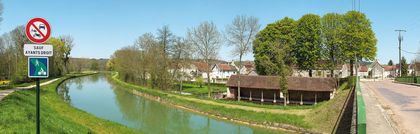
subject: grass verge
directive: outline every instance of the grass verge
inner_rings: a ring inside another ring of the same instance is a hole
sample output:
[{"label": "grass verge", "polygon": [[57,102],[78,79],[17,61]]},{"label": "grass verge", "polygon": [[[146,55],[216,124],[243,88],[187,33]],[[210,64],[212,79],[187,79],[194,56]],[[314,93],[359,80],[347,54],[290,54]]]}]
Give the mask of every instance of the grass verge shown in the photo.
[{"label": "grass verge", "polygon": [[[41,87],[41,99],[40,97],[41,105],[40,104],[41,112],[41,132],[46,133],[141,133],[134,130],[113,122],[98,118],[88,113],[73,107],[56,94],[56,89],[59,84],[65,80],[71,78],[90,74],[73,74],[71,75],[67,75],[52,83]],[[5,97],[0,103],[0,133],[35,133],[35,101],[36,95],[35,90],[19,90]]]}]

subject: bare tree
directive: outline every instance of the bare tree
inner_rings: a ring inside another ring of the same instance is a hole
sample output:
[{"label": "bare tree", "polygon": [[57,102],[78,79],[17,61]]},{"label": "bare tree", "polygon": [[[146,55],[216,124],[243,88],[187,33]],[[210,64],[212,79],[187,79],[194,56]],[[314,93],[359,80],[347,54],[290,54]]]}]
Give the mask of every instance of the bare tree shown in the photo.
[{"label": "bare tree", "polygon": [[232,51],[234,55],[239,56],[238,77],[238,101],[240,101],[240,77],[242,66],[242,57],[246,54],[250,52],[251,52],[252,43],[257,33],[260,28],[260,26],[256,17],[250,16],[248,17],[244,15],[240,16],[236,16],[232,22],[232,24],[228,25],[226,28],[227,40],[229,44],[229,45],[234,46],[234,51]]},{"label": "bare tree", "polygon": [[199,26],[188,30],[188,39],[192,44],[196,50],[199,57],[202,58],[207,65],[206,71],[207,77],[208,93],[208,97],[210,98],[211,97],[210,76],[210,67],[211,65],[210,60],[214,59],[217,57],[219,48],[220,48],[221,39],[219,31],[217,29],[216,25],[212,22],[204,21],[206,22],[202,22]]},{"label": "bare tree", "polygon": [[[179,74],[177,71],[180,69],[183,69],[189,66],[190,64],[189,60],[190,61],[193,50],[191,43],[188,42],[184,39],[180,37],[176,37],[174,40],[174,43],[171,49],[173,64],[174,64],[173,75],[173,79],[178,78],[178,79],[180,82],[180,91],[182,90],[183,82],[185,75],[183,70],[180,71]],[[178,74],[179,76],[180,77],[175,76]]]}]

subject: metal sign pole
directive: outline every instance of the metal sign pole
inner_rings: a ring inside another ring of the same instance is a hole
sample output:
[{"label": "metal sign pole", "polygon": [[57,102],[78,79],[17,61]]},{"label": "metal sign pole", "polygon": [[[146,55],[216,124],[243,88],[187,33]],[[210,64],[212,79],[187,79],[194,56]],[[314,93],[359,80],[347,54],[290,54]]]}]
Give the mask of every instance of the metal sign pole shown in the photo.
[{"label": "metal sign pole", "polygon": [[39,107],[40,103],[40,78],[36,78],[36,134],[40,134],[40,105]]}]

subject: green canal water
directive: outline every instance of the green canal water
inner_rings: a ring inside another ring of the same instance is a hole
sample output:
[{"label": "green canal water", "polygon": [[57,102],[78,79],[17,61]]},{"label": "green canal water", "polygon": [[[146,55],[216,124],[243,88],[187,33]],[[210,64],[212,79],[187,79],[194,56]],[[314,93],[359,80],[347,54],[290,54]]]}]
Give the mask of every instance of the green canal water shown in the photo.
[{"label": "green canal water", "polygon": [[284,132],[252,127],[212,118],[173,107],[132,94],[113,83],[107,74],[99,74],[76,78],[68,80],[61,84],[57,90],[57,93],[62,96],[64,100],[68,102],[73,106],[79,109],[83,110],[100,118],[113,121],[145,133],[156,134],[245,134],[276,133],[286,133]]}]

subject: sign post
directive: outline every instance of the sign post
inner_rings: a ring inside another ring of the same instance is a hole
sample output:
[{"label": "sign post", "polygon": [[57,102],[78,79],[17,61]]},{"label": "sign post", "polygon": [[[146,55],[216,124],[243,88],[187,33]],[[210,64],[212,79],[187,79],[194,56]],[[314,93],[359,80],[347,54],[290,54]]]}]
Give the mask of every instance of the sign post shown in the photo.
[{"label": "sign post", "polygon": [[24,44],[24,55],[28,56],[28,78],[36,78],[36,134],[40,134],[40,78],[48,78],[49,74],[49,70],[48,57],[53,55],[53,45],[46,45],[40,44],[48,40],[51,34],[51,29],[49,23],[45,19],[39,18],[32,18],[27,24],[25,29],[25,33],[28,39],[32,42],[37,44]]}]

